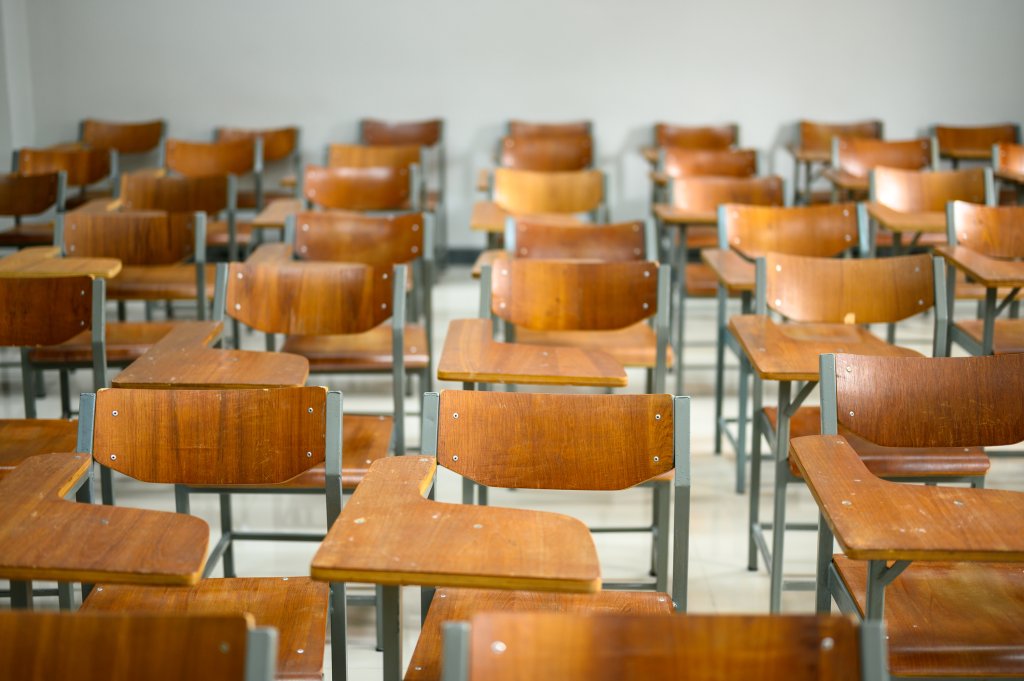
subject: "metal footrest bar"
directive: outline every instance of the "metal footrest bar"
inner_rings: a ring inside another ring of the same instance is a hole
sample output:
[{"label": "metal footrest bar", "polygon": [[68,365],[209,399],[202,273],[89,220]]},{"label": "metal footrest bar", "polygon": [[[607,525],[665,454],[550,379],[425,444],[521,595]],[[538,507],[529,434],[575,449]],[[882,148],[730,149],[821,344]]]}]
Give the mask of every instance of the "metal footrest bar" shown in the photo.
[{"label": "metal footrest bar", "polygon": [[602,583],[602,588],[610,590],[651,590],[656,588],[656,582],[653,580],[650,581],[632,582],[620,582],[610,581]]},{"label": "metal footrest bar", "polygon": [[654,526],[644,526],[642,527],[590,527],[589,529],[591,533],[649,533],[654,530]]},{"label": "metal footrest bar", "polygon": [[232,531],[229,536],[235,540],[266,541],[299,541],[322,542],[326,535],[325,533],[305,532],[281,532],[259,531]]},{"label": "metal footrest bar", "polygon": [[782,580],[782,589],[790,591],[815,591],[816,587],[816,581],[809,579],[805,579],[801,580]]},{"label": "metal footrest bar", "polygon": [[[754,541],[763,560],[769,575],[772,573],[772,553],[766,541],[764,533],[769,530],[773,530],[774,526],[773,523],[758,523],[751,526],[751,531]],[[815,523],[786,523],[785,530],[810,531],[818,532],[818,525]]]}]

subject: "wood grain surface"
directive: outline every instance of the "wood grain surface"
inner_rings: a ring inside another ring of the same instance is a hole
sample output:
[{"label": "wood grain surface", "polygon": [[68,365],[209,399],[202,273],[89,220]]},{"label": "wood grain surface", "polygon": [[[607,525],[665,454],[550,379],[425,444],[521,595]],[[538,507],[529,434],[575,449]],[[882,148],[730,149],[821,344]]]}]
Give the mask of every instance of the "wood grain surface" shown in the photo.
[{"label": "wood grain surface", "polygon": [[549,172],[521,170],[509,168],[499,168],[494,171],[492,198],[497,206],[510,213],[523,215],[555,213],[583,213],[595,210],[606,200],[604,193],[604,174],[597,170],[588,170]]},{"label": "wood grain surface", "polygon": [[325,208],[358,211],[404,210],[411,207],[409,172],[408,167],[326,167],[306,166],[303,184],[304,197],[314,204]]},{"label": "wood grain surface", "polygon": [[722,150],[735,146],[738,142],[739,129],[737,124],[711,125],[703,126],[677,125],[663,122],[655,123],[654,130],[655,145],[659,147],[679,147],[691,149],[716,150]]},{"label": "wood grain surface", "polygon": [[751,258],[771,252],[824,257],[834,256],[857,247],[859,242],[857,210],[855,204],[845,203],[794,207],[729,204],[725,206],[724,232],[728,246]]},{"label": "wood grain surface", "polygon": [[168,169],[183,176],[190,177],[202,177],[235,175],[240,176],[253,172],[255,165],[255,139],[240,137],[234,139],[211,142],[201,142],[170,138],[165,141],[165,164]]},{"label": "wood grain surface", "polygon": [[0,215],[7,216],[17,216],[32,215],[40,213],[55,205],[57,198],[58,172],[52,172],[29,175],[13,173],[0,174]]}]

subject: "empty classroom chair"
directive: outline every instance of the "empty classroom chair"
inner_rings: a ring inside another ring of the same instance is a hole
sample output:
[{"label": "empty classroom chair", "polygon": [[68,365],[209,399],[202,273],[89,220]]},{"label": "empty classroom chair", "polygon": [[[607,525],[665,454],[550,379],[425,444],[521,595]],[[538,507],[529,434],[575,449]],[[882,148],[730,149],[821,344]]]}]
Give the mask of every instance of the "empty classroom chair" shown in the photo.
[{"label": "empty classroom chair", "polygon": [[656,147],[674,147],[705,150],[723,150],[738,146],[739,128],[737,124],[710,125],[706,126],[690,125],[678,125],[669,123],[659,122],[654,125],[654,143]]},{"label": "empty classroom chair", "polygon": [[[798,123],[795,143],[787,147],[794,159],[793,185],[794,189],[794,203],[815,203],[811,187],[815,179],[820,176],[820,171],[827,167],[831,159],[833,137],[883,139],[883,123],[879,120],[869,120],[846,123],[824,123],[807,120],[802,120]],[[801,167],[803,167],[803,183],[801,184]],[[817,175],[814,169],[815,164],[819,166]]]},{"label": "empty classroom chair", "polygon": [[[0,231],[0,247],[22,248],[28,246],[45,246],[53,243],[53,223],[35,217],[53,210],[57,213],[62,213],[65,209],[66,187],[66,173],[62,171],[33,175],[23,175],[15,173],[0,175],[0,218],[10,219],[13,223],[10,227]],[[32,218],[29,222],[24,221],[26,217]]]},{"label": "empty classroom chair", "polygon": [[262,169],[253,175],[254,187],[252,192],[246,191],[240,192],[238,199],[240,208],[262,210],[268,201],[296,196],[297,191],[266,190],[264,186],[265,174],[268,166],[275,164],[286,165],[296,178],[301,175],[301,159],[300,128],[293,126],[257,129],[230,127],[219,127],[214,130],[214,142],[226,142],[238,140],[260,140],[262,144]]},{"label": "empty classroom chair", "polygon": [[832,141],[832,151],[830,165],[821,174],[832,183],[832,202],[862,198],[869,190],[869,177],[871,169],[880,166],[909,170],[938,169],[938,150],[930,138],[892,141],[861,137],[834,137]]},{"label": "empty classroom chair", "polygon": [[499,140],[496,158],[498,166],[523,170],[546,171],[569,171],[580,170],[592,167],[594,162],[594,140],[588,135],[570,135],[568,136],[508,136]]},{"label": "empty classroom chair", "polygon": [[992,166],[994,170],[995,177],[999,179],[1001,185],[1007,185],[1013,188],[1018,203],[1020,202],[1021,188],[1024,184],[1024,145],[1003,143],[992,146]]},{"label": "empty classroom chair", "polygon": [[990,160],[993,145],[1002,143],[1021,144],[1021,133],[1019,124],[1006,123],[1008,124],[963,127],[959,126],[937,125],[933,127],[933,134],[940,158],[950,160],[955,170],[963,160],[980,161],[986,162]]},{"label": "empty classroom chair", "polygon": [[546,122],[526,121],[518,119],[512,119],[507,122],[506,131],[507,136],[513,138],[540,137],[551,138],[558,137],[593,136],[593,124],[588,120],[564,122]]},{"label": "empty classroom chair", "polygon": [[68,192],[77,187],[77,191],[66,196],[66,208],[73,208],[94,197],[110,196],[116,194],[119,178],[117,150],[85,148],[72,144],[43,148],[21,148],[13,153],[12,172],[24,175],[34,175],[61,172],[65,174],[66,187]]},{"label": "empty classroom chair", "polygon": [[78,142],[88,147],[98,149],[112,149],[118,152],[120,163],[127,157],[147,155],[153,151],[161,155],[156,165],[163,167],[163,146],[166,138],[167,122],[161,119],[138,122],[117,122],[92,118],[80,120]]},{"label": "empty classroom chair", "polygon": [[390,167],[382,166],[360,167],[325,167],[307,166],[304,173],[303,194],[306,209],[316,207],[326,209],[372,212],[392,212],[415,211],[420,209],[420,184],[415,170],[410,167]]},{"label": "empty classroom chair", "polygon": [[752,177],[756,175],[758,170],[758,153],[752,149],[731,149],[717,150],[691,149],[683,147],[660,147],[656,169],[651,173],[652,185],[652,203],[663,202],[667,200],[665,188],[672,179],[695,176]]}]

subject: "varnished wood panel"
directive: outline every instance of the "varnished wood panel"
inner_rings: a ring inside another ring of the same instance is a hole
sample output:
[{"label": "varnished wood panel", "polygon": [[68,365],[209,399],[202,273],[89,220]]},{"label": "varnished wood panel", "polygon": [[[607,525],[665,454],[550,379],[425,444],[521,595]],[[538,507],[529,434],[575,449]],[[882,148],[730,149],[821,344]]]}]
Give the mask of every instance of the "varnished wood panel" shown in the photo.
[{"label": "varnished wood panel", "polygon": [[303,260],[363,263],[386,272],[395,264],[410,262],[423,256],[424,218],[423,213],[409,213],[394,215],[367,215],[337,211],[302,212],[296,215],[295,252]]},{"label": "varnished wood panel", "polygon": [[985,169],[979,167],[953,171],[918,171],[876,166],[873,170],[874,186],[874,200],[897,211],[910,212],[944,211],[949,201],[958,200],[984,204],[986,199]]},{"label": "varnished wood panel", "polygon": [[510,393],[447,390],[441,393],[437,461],[443,466],[486,486],[539,489],[612,490],[628,488],[673,469],[672,399],[667,395],[581,395]]},{"label": "varnished wood panel", "polygon": [[839,137],[838,142],[838,154],[836,171],[847,173],[853,176],[866,178],[872,168],[880,166],[913,170],[919,170],[929,167],[931,163],[931,138],[924,138],[901,141],[885,141],[868,138],[852,137]]},{"label": "varnished wood panel", "polygon": [[0,419],[0,480],[27,458],[40,454],[72,452],[76,449],[77,439],[77,421],[57,419]]},{"label": "varnished wood panel", "polygon": [[[997,176],[1002,171],[1008,171],[1015,174],[1019,179],[1024,173],[1024,145],[1003,143],[998,145],[995,154]],[[1022,180],[1017,179],[1018,183]]]},{"label": "varnished wood panel", "polygon": [[362,140],[367,144],[380,145],[394,145],[415,144],[423,146],[433,146],[441,141],[443,134],[443,119],[432,119],[410,122],[396,122],[373,119],[362,119],[360,124]]},{"label": "varnished wood panel", "polygon": [[407,168],[411,165],[420,163],[421,147],[415,144],[399,145],[364,145],[335,143],[327,146],[327,166],[332,167],[345,167],[366,168],[382,166],[397,168]]},{"label": "varnished wood panel", "polygon": [[957,158],[970,158],[988,160],[991,156],[992,145],[1000,143],[1016,144],[1020,142],[1020,128],[1017,124],[1007,123],[998,125],[965,127],[936,125],[934,129],[934,134],[937,140],[940,154]]},{"label": "varnished wood panel", "polygon": [[[577,348],[588,351],[600,351],[606,353],[623,366],[632,367],[655,368],[658,359],[656,333],[651,325],[645,322],[639,322],[624,328],[606,331],[535,331],[521,327],[516,329],[517,342],[539,345]],[[666,366],[671,367],[674,359],[671,345],[666,350]]]},{"label": "varnished wood panel", "polygon": [[725,207],[725,232],[728,246],[751,258],[769,252],[778,252],[797,255],[829,257],[857,247],[859,241],[857,209],[854,203],[791,207],[730,204]]},{"label": "varnished wood panel", "polygon": [[81,141],[91,147],[101,149],[115,149],[122,154],[134,154],[146,152],[158,148],[165,128],[165,122],[160,120],[132,123],[123,123],[90,119],[84,119],[81,128]]},{"label": "varnished wood panel", "polygon": [[247,484],[282,482],[323,461],[325,454],[326,389],[319,386],[265,390],[198,390],[108,389],[97,392],[93,453],[97,461],[128,476],[148,482],[199,484]]},{"label": "varnished wood panel", "polygon": [[666,123],[657,123],[654,128],[656,145],[663,147],[679,147],[693,149],[719,150],[727,149],[736,145],[738,141],[738,125],[730,124],[715,126],[683,126]]},{"label": "varnished wood panel", "polygon": [[263,162],[273,162],[281,160],[289,156],[295,151],[299,136],[299,127],[290,126],[278,128],[256,129],[225,127],[217,128],[215,132],[215,140],[220,142],[260,138],[263,142]]},{"label": "varnished wood panel", "polygon": [[223,175],[244,175],[253,171],[255,164],[255,138],[239,138],[226,141],[210,142],[199,142],[176,139],[166,140],[165,165],[170,170],[186,177],[205,177]]},{"label": "varnished wood panel", "polygon": [[526,170],[541,171],[572,171],[586,169],[593,165],[593,142],[589,134],[558,136],[510,136],[502,139],[499,146],[499,164],[504,167]]},{"label": "varnished wood panel", "polygon": [[563,225],[527,218],[518,218],[515,227],[515,256],[522,258],[549,259],[572,259],[606,261],[627,261],[644,259],[646,253],[644,224],[639,221],[608,224]]},{"label": "varnished wood panel", "polygon": [[575,121],[558,123],[542,122],[531,122],[514,119],[508,122],[507,131],[508,136],[517,138],[536,137],[554,138],[559,137],[575,137],[592,134],[592,125],[590,121]]},{"label": "varnished wood panel", "polygon": [[55,205],[57,200],[58,176],[57,172],[50,172],[27,176],[18,174],[0,174],[0,215],[7,216],[21,216],[41,213]]},{"label": "varnished wood panel", "polygon": [[581,213],[593,211],[604,202],[604,177],[602,172],[595,170],[552,172],[531,171],[506,168],[499,168],[494,171],[493,200],[500,208],[514,214],[524,215],[554,213]]},{"label": "varnished wood panel", "polygon": [[952,207],[956,238],[959,245],[992,258],[1019,259],[1024,258],[1024,206],[997,206],[993,207],[956,201]]},{"label": "varnished wood panel", "polygon": [[162,173],[149,171],[132,172],[121,175],[121,192],[122,210],[161,210],[175,213],[202,212],[215,214],[228,208],[229,201],[228,177],[224,175],[218,176],[194,177],[170,176]]},{"label": "varnished wood panel", "polygon": [[64,171],[67,176],[67,184],[72,187],[82,186],[99,182],[110,175],[110,153],[104,149],[91,149],[71,146],[65,147],[58,147],[37,149],[25,148],[18,150],[18,172],[27,175],[43,174]]},{"label": "varnished wood panel", "polygon": [[709,249],[702,249],[701,254],[702,263],[706,264],[714,275],[717,282],[723,284],[731,295],[741,292],[752,292],[755,288],[755,268],[753,264],[732,250]]},{"label": "varnished wood panel", "polygon": [[48,277],[21,278],[17,277],[0,277],[0,318],[3,322],[0,326],[0,344],[12,346],[48,345],[63,342],[92,326],[92,277],[85,276]]},{"label": "varnished wood panel", "polygon": [[[194,215],[186,214],[170,215],[162,211],[82,212],[73,211],[66,215],[64,237],[64,249],[69,257],[110,257],[119,259],[125,265],[163,265],[176,263],[193,254],[195,241],[194,228]],[[192,274],[194,279],[194,268],[188,268]]]},{"label": "varnished wood panel", "polygon": [[671,184],[670,200],[673,208],[689,211],[714,213],[720,204],[731,203],[780,206],[784,204],[783,185],[782,178],[775,176],[749,178],[711,177],[695,177],[675,178]]},{"label": "varnished wood panel", "polygon": [[757,151],[750,149],[696,149],[669,146],[664,149],[663,171],[668,177],[709,176],[750,177],[757,174]]},{"label": "varnished wood panel", "polygon": [[330,168],[307,166],[303,186],[305,197],[314,204],[330,209],[361,211],[409,209],[411,203],[408,167],[334,167]]},{"label": "varnished wood panel", "polygon": [[878,120],[870,120],[847,123],[825,123],[803,120],[799,122],[800,147],[801,151],[824,153],[826,161],[831,152],[832,137],[882,139],[882,122]]}]

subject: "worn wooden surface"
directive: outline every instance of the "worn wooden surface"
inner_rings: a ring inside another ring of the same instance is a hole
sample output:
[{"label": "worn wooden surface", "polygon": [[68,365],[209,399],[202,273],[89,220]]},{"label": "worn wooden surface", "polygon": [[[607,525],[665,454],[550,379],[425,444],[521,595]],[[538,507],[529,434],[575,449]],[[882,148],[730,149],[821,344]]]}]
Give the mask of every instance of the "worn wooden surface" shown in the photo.
[{"label": "worn wooden surface", "polygon": [[802,160],[829,161],[831,156],[832,137],[861,137],[878,139],[882,138],[882,130],[883,126],[881,120],[869,120],[846,123],[824,123],[805,120],[800,120],[799,125],[800,147],[794,151],[800,152],[803,156],[797,156]]},{"label": "worn wooden surface", "polygon": [[160,143],[165,127],[165,120],[156,120],[133,123],[124,123],[90,119],[86,119],[81,122],[81,142],[91,147],[102,149],[114,149],[123,154],[137,154],[156,149]]},{"label": "worn wooden surface", "polygon": [[57,199],[58,175],[57,171],[30,175],[24,175],[13,173],[0,174],[0,215],[7,216],[17,216],[32,215],[44,212],[55,204]]},{"label": "worn wooden surface", "polygon": [[1007,124],[965,127],[938,125],[934,126],[934,134],[937,140],[940,154],[944,157],[957,159],[990,160],[993,145],[999,143],[1018,143],[1020,135],[1020,125],[1011,123]]},{"label": "worn wooden surface", "polygon": [[757,174],[757,151],[752,149],[691,149],[683,147],[666,146],[664,150],[663,166],[660,172],[651,173],[655,183],[664,184],[672,178],[691,176],[708,176],[751,177]]},{"label": "worn wooden surface", "polygon": [[195,241],[194,230],[194,214],[181,214],[171,215],[162,211],[87,211],[70,211],[65,218],[64,249],[69,257],[97,257],[116,258],[126,265],[163,265],[176,263],[193,254]]},{"label": "worn wooden surface", "polygon": [[730,204],[725,207],[725,230],[727,245],[751,259],[768,252],[778,252],[800,255],[827,257],[834,256],[857,247],[859,240],[857,211],[855,203],[843,203],[794,207]]},{"label": "worn wooden surface", "polygon": [[954,201],[952,209],[957,244],[990,258],[1009,259],[1024,259],[1024,206],[989,206],[968,203],[964,201]]},{"label": "worn wooden surface", "polygon": [[[86,276],[30,277],[0,276],[0,317],[4,322],[0,327],[0,345],[11,346],[31,346],[61,343],[79,334],[82,330],[92,328],[92,277]],[[10,256],[2,262],[19,256]]]},{"label": "worn wooden surface", "polygon": [[115,258],[95,258],[91,257],[81,258],[75,257],[61,258],[59,248],[52,246],[34,246],[17,251],[0,259],[0,277],[36,278],[57,277],[79,277],[86,275],[107,278],[115,277],[121,270],[121,262]]},{"label": "worn wooden surface", "polygon": [[[390,371],[393,365],[392,328],[388,321],[364,332],[342,335],[289,335],[285,339],[280,351],[303,356],[309,361],[311,372],[359,372]],[[405,327],[404,346],[405,368],[409,370],[426,368],[429,362],[426,333],[423,325],[406,323]]]},{"label": "worn wooden surface", "polygon": [[704,249],[701,253],[702,262],[707,265],[714,275],[717,281],[724,285],[730,294],[734,294],[742,292],[753,292],[756,285],[755,268],[753,264],[732,250]]},{"label": "worn wooden surface", "polygon": [[513,488],[585,490],[618,490],[630,487],[669,471],[674,467],[672,400],[669,395],[584,395],[505,393],[448,390],[441,393],[437,458],[439,464],[486,486]]},{"label": "worn wooden surface", "polygon": [[190,389],[223,388],[267,388],[305,385],[309,372],[309,363],[305,358],[284,352],[273,353],[211,348],[207,346],[219,337],[224,323],[209,321],[188,321],[175,324],[171,331],[158,341],[142,356],[113,378],[112,386],[116,388],[186,388]]},{"label": "worn wooden surface", "polygon": [[145,614],[202,615],[251,615],[255,626],[276,628],[278,636],[277,678],[313,680],[321,679],[325,644],[328,597],[328,585],[315,582],[308,577],[205,579],[191,587],[101,585],[94,590],[81,608],[82,613],[111,613],[129,612]]},{"label": "worn wooden surface", "polygon": [[369,215],[335,211],[303,212],[296,215],[295,253],[303,260],[364,263],[388,272],[394,264],[409,262],[424,256],[424,217],[423,213],[406,213],[394,215]]},{"label": "worn wooden surface", "polygon": [[121,208],[125,210],[159,210],[177,213],[202,211],[211,214],[216,214],[227,209],[229,203],[227,174],[197,177],[189,177],[170,175],[163,171],[143,170],[121,174]]},{"label": "worn wooden surface", "polygon": [[778,324],[766,316],[754,315],[737,315],[730,318],[728,327],[739,343],[758,375],[765,380],[819,380],[819,355],[823,353],[851,353],[875,355],[920,356],[916,351],[891,345],[855,324]]},{"label": "worn wooden surface", "polygon": [[77,421],[58,419],[0,419],[0,481],[26,458],[40,454],[72,452],[76,449],[77,439]]},{"label": "worn wooden surface", "polygon": [[515,257],[525,258],[556,259],[560,258],[605,261],[619,261],[642,260],[646,257],[644,224],[639,221],[605,224],[588,224],[584,225],[556,224],[527,217],[515,220]]},{"label": "worn wooden surface", "polygon": [[409,172],[408,167],[326,167],[306,166],[303,184],[304,197],[314,204],[330,209],[361,211],[405,210],[411,207]]},{"label": "worn wooden surface", "polygon": [[860,678],[860,652],[857,627],[850,619],[841,617],[724,615],[675,617],[631,615],[587,615],[576,613],[493,613],[478,615],[471,621],[470,680],[523,681],[540,678],[561,679],[565,681],[595,681],[665,679],[720,681],[727,679],[758,679],[764,681],[854,681]]},{"label": "worn wooden surface", "polygon": [[87,471],[91,462],[86,454],[47,454],[27,459],[0,481],[0,576],[9,579],[129,583],[192,584],[198,581],[205,561],[209,530],[205,521],[192,516],[148,510],[75,503],[62,498]]},{"label": "worn wooden surface", "polygon": [[767,279],[766,294],[768,307],[794,321],[863,324],[899,321],[930,309],[933,303],[934,288],[932,258],[926,254],[874,259],[844,259],[818,258],[770,253],[766,255]]},{"label": "worn wooden surface", "polygon": [[[145,354],[157,342],[173,329],[177,322],[120,322],[106,324],[106,357],[108,365],[127,365]],[[81,332],[67,340],[54,345],[33,348],[30,353],[30,361],[40,363],[88,364],[92,362],[91,330]],[[90,327],[87,321],[85,328]]]},{"label": "worn wooden surface", "polygon": [[192,681],[203,679],[242,681],[245,677],[246,647],[251,618],[242,614],[195,617],[162,614],[114,613],[94,614],[14,611],[0,613],[0,669],[7,681],[132,681],[143,678],[153,681]]},{"label": "worn wooden surface", "polygon": [[402,144],[418,144],[422,146],[432,146],[437,144],[442,140],[444,123],[443,119],[428,119],[420,121],[405,121],[399,122],[365,118],[360,120],[360,135],[364,143],[369,144],[391,145]]},{"label": "worn wooden surface", "polygon": [[430,456],[388,457],[375,462],[345,507],[312,560],[312,578],[323,581],[365,582],[389,585],[460,586],[544,591],[599,592],[601,584],[599,564],[589,531],[581,521],[558,514],[497,507],[450,504],[429,501],[423,496],[433,481],[436,464]]},{"label": "worn wooden surface", "polygon": [[[639,322],[621,329],[606,331],[536,331],[524,328],[517,328],[516,335],[517,342],[541,345],[573,347],[588,351],[601,351],[606,353],[623,366],[651,368],[655,367],[657,358],[656,333],[648,322]],[[674,357],[671,346],[666,348],[666,366],[672,366]]]},{"label": "worn wooden surface", "polygon": [[716,150],[727,149],[734,146],[738,143],[739,127],[735,124],[731,124],[700,126],[678,125],[663,122],[655,123],[654,130],[655,145],[659,147],[679,147],[691,149]]},{"label": "worn wooden surface", "polygon": [[791,441],[790,452],[845,554],[855,560],[988,561],[1024,561],[1024,494],[1010,491],[914,485],[884,481],[872,475],[850,445],[840,436],[817,436],[798,437]]},{"label": "worn wooden surface", "polygon": [[442,624],[446,622],[471,620],[479,613],[569,613],[580,616],[605,615],[671,615],[674,611],[670,597],[665,593],[607,591],[591,594],[562,594],[521,591],[470,589],[438,589],[433,598],[405,676],[405,681],[438,681],[441,675],[442,653]]},{"label": "worn wooden surface", "polygon": [[913,170],[917,170],[929,167],[931,163],[931,139],[926,137],[917,139],[894,141],[885,141],[877,139],[854,137],[839,137],[838,142],[838,156],[834,170],[854,177],[867,178],[871,169],[880,166]]},{"label": "worn wooden surface", "polygon": [[[1016,319],[996,319],[994,327],[993,350],[994,354],[1008,354],[1024,352],[1024,320]],[[981,345],[983,337],[983,320],[963,320],[956,322],[956,326]]]},{"label": "worn wooden surface", "polygon": [[220,127],[216,129],[214,134],[215,140],[219,142],[260,138],[263,143],[263,162],[275,162],[286,158],[294,152],[299,138],[299,128],[293,126],[269,129],[259,129]]},{"label": "worn wooden surface", "polygon": [[97,393],[93,450],[95,458],[105,466],[145,482],[197,484],[255,484],[283,482],[325,460],[326,389],[319,386],[270,389],[216,390],[105,389]]},{"label": "worn wooden surface", "polygon": [[589,168],[593,163],[593,143],[589,132],[574,135],[554,136],[511,136],[503,138],[499,144],[499,165],[503,167],[539,171],[574,171]]},{"label": "worn wooden surface", "polygon": [[668,224],[717,224],[717,207],[723,203],[732,203],[782,206],[784,201],[782,179],[776,176],[748,178],[712,177],[697,177],[677,178],[672,182],[670,204],[655,204],[654,212],[661,221]]},{"label": "worn wooden surface", "polygon": [[67,177],[67,186],[72,187],[90,185],[107,178],[111,172],[110,153],[105,149],[93,149],[71,145],[46,148],[22,148],[18,150],[17,171],[25,175],[34,175],[64,171]]},{"label": "worn wooden surface", "polygon": [[253,172],[255,164],[255,138],[239,138],[209,142],[200,142],[170,138],[165,142],[165,165],[169,170],[187,177],[201,177],[235,175],[240,176]]}]

